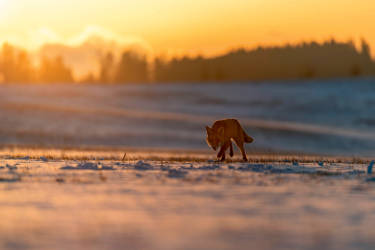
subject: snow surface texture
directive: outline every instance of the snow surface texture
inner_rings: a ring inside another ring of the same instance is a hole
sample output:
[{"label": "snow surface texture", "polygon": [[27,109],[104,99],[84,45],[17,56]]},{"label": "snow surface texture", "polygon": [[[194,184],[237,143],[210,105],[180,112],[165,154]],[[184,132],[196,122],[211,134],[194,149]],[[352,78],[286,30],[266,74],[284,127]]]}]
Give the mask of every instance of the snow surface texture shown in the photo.
[{"label": "snow surface texture", "polygon": [[0,85],[0,145],[14,145],[65,146],[148,147],[159,148],[208,149],[205,140],[205,125],[211,125],[215,120],[229,117],[238,118],[249,134],[255,138],[255,143],[247,146],[249,152],[293,152],[355,156],[373,156],[375,145],[375,86],[374,79],[343,79],[339,80],[300,82],[283,82],[248,84],[173,84],[98,86],[76,85]]},{"label": "snow surface texture", "polygon": [[375,182],[373,176],[366,173],[369,164],[333,163],[325,162],[321,167],[319,162],[261,163],[174,162],[170,161],[121,161],[99,160],[95,161],[59,160],[25,157],[0,159],[0,249],[172,249],[373,249],[375,242],[375,233],[373,222],[375,218]]}]

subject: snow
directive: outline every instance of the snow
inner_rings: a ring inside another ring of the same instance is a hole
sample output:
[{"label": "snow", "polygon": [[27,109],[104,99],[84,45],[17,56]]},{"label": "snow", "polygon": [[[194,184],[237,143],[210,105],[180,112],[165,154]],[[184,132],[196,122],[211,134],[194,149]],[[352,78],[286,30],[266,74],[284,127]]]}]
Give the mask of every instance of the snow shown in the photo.
[{"label": "snow", "polygon": [[373,168],[373,164],[374,166],[375,161],[371,161],[370,165],[368,167],[367,172],[368,174],[372,174]]},{"label": "snow", "polygon": [[185,171],[180,169],[176,170],[178,169],[169,169],[168,172],[168,177],[171,178],[184,178],[188,173],[188,171]]},{"label": "snow", "polygon": [[[375,218],[375,181],[367,175],[368,159],[360,163],[344,160],[331,161],[327,160],[306,161],[300,158],[289,161],[265,161],[261,163],[226,162],[222,163],[207,160],[185,161],[139,159],[129,160],[108,160],[104,157],[88,160],[60,159],[49,156],[47,161],[40,160],[40,156],[30,155],[27,160],[12,156],[0,158],[0,214],[2,221],[0,228],[0,249],[117,249],[125,247],[131,249],[342,249],[373,249],[375,234],[372,222]],[[323,167],[317,164],[324,161]]]},{"label": "snow", "polygon": [[40,159],[41,161],[48,162],[48,159],[45,157],[41,156]]},{"label": "snow", "polygon": [[[311,81],[302,83],[280,82],[249,84],[181,84],[108,86],[100,85],[0,85],[0,177],[0,249],[171,249],[373,249],[375,244],[375,231],[372,223],[375,218],[375,178],[372,173],[375,143],[374,106],[375,87],[373,78]],[[206,146],[204,127],[220,118],[236,117],[256,142],[246,146],[250,162],[243,164],[237,151],[235,157],[223,163],[215,161],[216,154]]]},{"label": "snow", "polygon": [[151,164],[143,162],[144,161],[138,161],[134,166],[135,169],[138,170],[152,170],[153,168],[153,166]]},{"label": "snow", "polygon": [[66,170],[113,170],[113,167],[111,166],[106,166],[99,164],[91,162],[84,162],[82,163],[78,163],[76,167],[68,166],[61,167],[61,169]]},{"label": "snow", "polygon": [[309,82],[268,82],[248,84],[229,83],[225,84],[165,84],[143,85],[118,85],[114,86],[102,85],[0,85],[0,145],[19,145],[71,147],[125,147],[180,149],[207,149],[204,126],[211,125],[216,119],[237,118],[249,134],[255,138],[255,142],[247,147],[248,152],[282,152],[361,156],[372,156],[375,145],[375,107],[374,103],[375,89],[374,79],[359,79],[316,80]]}]

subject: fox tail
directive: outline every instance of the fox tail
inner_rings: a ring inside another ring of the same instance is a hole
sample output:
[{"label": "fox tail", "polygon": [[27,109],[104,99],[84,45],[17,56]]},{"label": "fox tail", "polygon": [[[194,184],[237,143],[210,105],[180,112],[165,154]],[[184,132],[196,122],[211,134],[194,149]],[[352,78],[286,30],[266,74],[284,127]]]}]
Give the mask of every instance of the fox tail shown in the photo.
[{"label": "fox tail", "polygon": [[245,131],[243,131],[244,138],[244,142],[249,143],[251,143],[255,140],[253,138],[248,135],[247,135]]}]

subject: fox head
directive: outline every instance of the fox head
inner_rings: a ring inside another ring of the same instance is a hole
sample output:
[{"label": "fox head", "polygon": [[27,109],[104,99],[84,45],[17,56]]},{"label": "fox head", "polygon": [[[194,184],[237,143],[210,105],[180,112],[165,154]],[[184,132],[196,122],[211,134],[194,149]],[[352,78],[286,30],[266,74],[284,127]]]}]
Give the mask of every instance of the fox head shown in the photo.
[{"label": "fox head", "polygon": [[206,141],[208,145],[209,146],[214,150],[216,151],[219,146],[220,148],[223,138],[222,138],[224,135],[224,128],[219,128],[217,132],[215,131],[211,128],[207,126],[206,125],[206,130],[207,134]]}]

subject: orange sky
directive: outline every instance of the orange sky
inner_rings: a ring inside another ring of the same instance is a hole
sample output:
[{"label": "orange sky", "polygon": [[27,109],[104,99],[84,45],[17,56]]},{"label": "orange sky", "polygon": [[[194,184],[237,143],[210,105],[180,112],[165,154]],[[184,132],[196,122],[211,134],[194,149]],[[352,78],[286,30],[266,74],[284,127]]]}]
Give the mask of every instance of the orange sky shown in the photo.
[{"label": "orange sky", "polygon": [[270,45],[281,44],[288,42],[294,43],[304,40],[322,40],[334,37],[340,40],[352,39],[357,40],[363,37],[368,40],[371,46],[375,49],[375,33],[372,28],[375,21],[375,0],[214,0],[63,0],[0,0],[0,41],[6,40],[30,49],[34,49],[46,42],[60,42],[68,44],[78,43],[92,33],[102,34],[108,38],[118,40],[122,42],[135,41],[143,43],[157,54],[166,53],[182,54],[187,53],[195,54],[202,53],[209,55],[222,52],[233,47],[244,46],[253,47],[260,44]]}]

